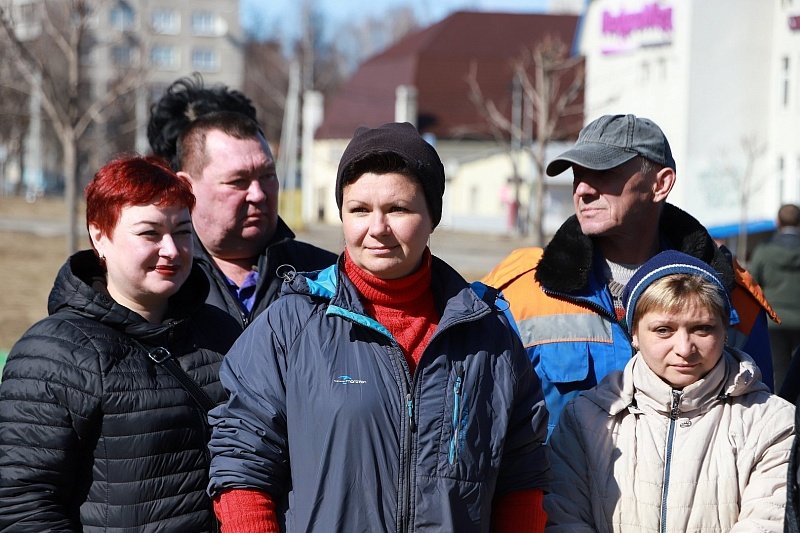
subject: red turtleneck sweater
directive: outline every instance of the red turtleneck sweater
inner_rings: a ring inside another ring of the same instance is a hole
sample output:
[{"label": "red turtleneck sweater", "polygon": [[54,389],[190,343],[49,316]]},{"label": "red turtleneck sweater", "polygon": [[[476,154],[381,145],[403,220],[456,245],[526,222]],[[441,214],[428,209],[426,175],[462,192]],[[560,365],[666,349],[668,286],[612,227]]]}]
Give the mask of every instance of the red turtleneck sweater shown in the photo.
[{"label": "red turtleneck sweater", "polygon": [[420,268],[415,272],[402,278],[386,280],[378,278],[357,266],[345,251],[345,273],[363,297],[362,302],[368,315],[387,328],[402,349],[412,375],[438,324],[439,318],[431,289],[431,253],[426,249]]},{"label": "red turtleneck sweater", "polygon": [[[426,249],[421,266],[416,272],[400,279],[384,280],[376,277],[357,266],[345,251],[345,273],[363,297],[362,302],[368,314],[387,328],[402,349],[412,376],[436,328],[440,317],[436,308],[431,289],[431,253]],[[232,489],[224,492],[214,500],[214,510],[221,523],[223,533],[278,533],[279,529],[274,502],[267,493],[251,489]],[[493,509],[493,531],[498,533],[525,532],[536,533],[544,531],[546,516],[542,505],[543,493],[539,490],[525,490],[506,494],[498,498]]]}]

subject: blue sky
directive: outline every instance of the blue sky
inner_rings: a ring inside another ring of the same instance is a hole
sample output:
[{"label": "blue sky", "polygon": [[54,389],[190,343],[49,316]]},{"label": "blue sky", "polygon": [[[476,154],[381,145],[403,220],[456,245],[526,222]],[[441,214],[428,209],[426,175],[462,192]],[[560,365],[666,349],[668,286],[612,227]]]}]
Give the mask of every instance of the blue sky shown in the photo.
[{"label": "blue sky", "polygon": [[[368,16],[376,17],[386,12],[389,8],[404,5],[412,6],[421,24],[426,25],[436,22],[454,11],[463,10],[513,12],[528,13],[546,11],[550,0],[356,0],[317,0],[316,4],[330,21],[333,27]],[[301,2],[297,0],[241,0],[242,25],[247,30],[256,29],[258,34],[285,38],[297,35],[299,26],[299,11]],[[273,35],[277,31],[284,35]]]}]

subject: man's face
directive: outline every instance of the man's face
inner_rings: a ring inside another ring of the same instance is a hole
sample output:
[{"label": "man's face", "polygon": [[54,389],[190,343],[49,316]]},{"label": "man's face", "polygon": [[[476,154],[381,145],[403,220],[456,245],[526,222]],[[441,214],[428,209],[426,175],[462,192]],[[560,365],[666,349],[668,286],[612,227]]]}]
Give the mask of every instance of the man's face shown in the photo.
[{"label": "man's face", "polygon": [[654,201],[655,171],[646,176],[640,172],[641,163],[638,157],[611,169],[603,171],[591,170],[574,164],[573,199],[575,211],[583,233],[591,237],[614,237],[615,235],[636,233],[642,223],[650,223],[658,214],[658,204]]},{"label": "man's face", "polygon": [[206,166],[190,176],[196,201],[192,216],[194,227],[199,239],[213,257],[229,260],[252,258],[260,254],[264,247],[274,234],[277,224],[278,181],[273,157],[266,141],[261,135],[251,139],[238,139],[212,129],[206,136],[205,153]]}]

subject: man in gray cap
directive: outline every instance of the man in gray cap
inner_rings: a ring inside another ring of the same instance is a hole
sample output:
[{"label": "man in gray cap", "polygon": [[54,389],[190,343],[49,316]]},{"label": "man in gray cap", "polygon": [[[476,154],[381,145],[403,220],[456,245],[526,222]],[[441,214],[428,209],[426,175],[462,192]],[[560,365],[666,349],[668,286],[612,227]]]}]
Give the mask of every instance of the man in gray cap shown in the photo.
[{"label": "man in gray cap", "polygon": [[547,175],[554,176],[573,168],[573,201],[576,214],[568,219],[545,248],[525,248],[514,251],[481,281],[502,291],[517,322],[524,345],[541,380],[550,416],[551,432],[565,403],[581,391],[595,386],[609,372],[622,369],[634,352],[624,326],[624,311],[621,300],[623,288],[639,266],[663,249],[676,249],[709,263],[719,274],[731,294],[734,311],[727,344],[746,350],[761,368],[763,381],[772,387],[772,367],[766,324],[766,314],[774,315],[754,280],[722,249],[718,248],[704,227],[695,218],[665,201],[676,180],[676,165],[666,136],[653,121],[632,115],[604,115],[581,129],[576,145],[548,164]]}]

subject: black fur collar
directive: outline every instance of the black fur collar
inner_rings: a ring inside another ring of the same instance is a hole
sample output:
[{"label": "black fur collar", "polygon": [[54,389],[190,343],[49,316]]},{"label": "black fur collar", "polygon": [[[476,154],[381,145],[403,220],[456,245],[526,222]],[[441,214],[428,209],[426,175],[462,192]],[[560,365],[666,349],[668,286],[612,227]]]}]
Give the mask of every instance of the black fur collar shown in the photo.
[{"label": "black fur collar", "polygon": [[[587,287],[593,262],[594,250],[592,240],[581,232],[577,218],[574,214],[561,226],[545,249],[536,271],[535,278],[543,287],[557,292],[572,293],[581,291]],[[704,261],[714,267],[729,290],[733,287],[734,277],[731,259],[726,250],[718,248],[705,228],[691,215],[670,204],[665,204],[660,223],[660,231],[661,237],[668,247],[681,251]]]}]

